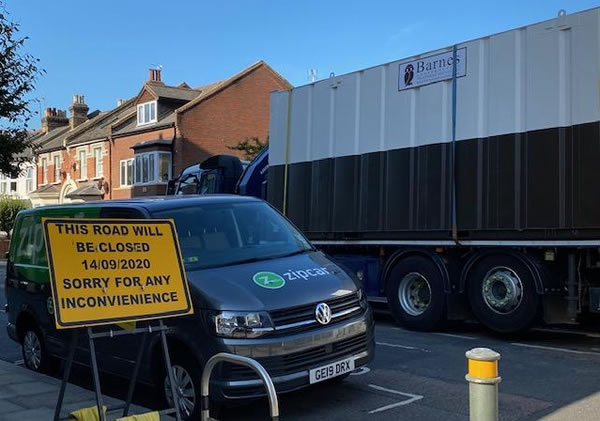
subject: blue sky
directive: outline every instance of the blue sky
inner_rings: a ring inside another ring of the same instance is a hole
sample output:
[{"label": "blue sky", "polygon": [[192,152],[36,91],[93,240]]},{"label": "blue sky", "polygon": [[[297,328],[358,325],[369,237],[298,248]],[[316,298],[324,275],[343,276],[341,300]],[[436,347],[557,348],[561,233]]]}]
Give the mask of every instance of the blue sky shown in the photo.
[{"label": "blue sky", "polygon": [[[163,82],[176,85],[182,81],[195,86],[226,78],[262,58],[296,86],[308,83],[307,69],[316,68],[320,79],[332,73],[341,74],[450,45],[467,40],[555,17],[562,7],[570,13],[598,6],[597,2],[585,0],[423,1],[281,1],[119,0],[88,1],[76,0],[4,0],[13,20],[21,24],[22,34],[30,37],[25,50],[42,60],[40,65],[48,72],[39,80],[35,96],[41,99],[41,107],[68,108],[73,94],[84,94],[91,110],[113,108],[118,98],[128,98],[137,94],[148,74],[148,67],[163,65]],[[32,127],[39,126],[38,117]]]}]

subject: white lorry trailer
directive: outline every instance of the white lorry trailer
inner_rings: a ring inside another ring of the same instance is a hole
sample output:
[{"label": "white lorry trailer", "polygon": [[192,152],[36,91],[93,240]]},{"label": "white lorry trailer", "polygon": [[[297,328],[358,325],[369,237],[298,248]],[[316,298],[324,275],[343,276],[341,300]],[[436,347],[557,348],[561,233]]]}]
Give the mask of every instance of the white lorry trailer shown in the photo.
[{"label": "white lorry trailer", "polygon": [[537,322],[571,322],[600,312],[600,8],[572,14],[561,13],[554,19],[459,44],[284,91],[275,92],[271,95],[268,200],[284,212],[312,241],[358,274],[365,284],[370,300],[386,302],[397,320],[412,328],[433,329],[446,319],[466,318],[470,313],[494,331],[509,332],[522,330]]}]

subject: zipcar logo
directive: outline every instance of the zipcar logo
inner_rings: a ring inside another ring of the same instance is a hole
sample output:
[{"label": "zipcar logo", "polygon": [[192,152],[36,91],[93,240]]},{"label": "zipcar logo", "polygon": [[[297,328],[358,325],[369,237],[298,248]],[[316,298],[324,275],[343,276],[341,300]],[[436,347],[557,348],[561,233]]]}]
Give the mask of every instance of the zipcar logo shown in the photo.
[{"label": "zipcar logo", "polygon": [[254,283],[261,287],[268,289],[277,289],[282,288],[285,284],[285,280],[279,275],[275,273],[271,272],[257,272],[253,277]]}]

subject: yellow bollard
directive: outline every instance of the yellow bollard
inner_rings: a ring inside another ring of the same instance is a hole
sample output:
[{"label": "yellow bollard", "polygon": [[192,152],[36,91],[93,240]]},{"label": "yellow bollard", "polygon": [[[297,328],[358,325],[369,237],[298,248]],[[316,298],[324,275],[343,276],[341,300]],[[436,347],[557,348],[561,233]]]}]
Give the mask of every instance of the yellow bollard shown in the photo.
[{"label": "yellow bollard", "polygon": [[498,362],[500,358],[500,354],[488,348],[476,348],[466,352],[466,356],[468,363],[468,372],[465,377],[469,384],[469,408],[471,421],[498,421],[499,416],[498,407],[498,385],[502,379],[498,375]]}]

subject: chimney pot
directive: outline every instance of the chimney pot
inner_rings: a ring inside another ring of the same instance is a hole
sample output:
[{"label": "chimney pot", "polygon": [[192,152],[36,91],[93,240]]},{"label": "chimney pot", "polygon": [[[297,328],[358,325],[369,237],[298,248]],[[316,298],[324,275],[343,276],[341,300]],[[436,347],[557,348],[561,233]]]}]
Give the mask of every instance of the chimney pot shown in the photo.
[{"label": "chimney pot", "polygon": [[149,81],[153,81],[160,82],[161,80],[161,70],[159,69],[149,69]]}]

